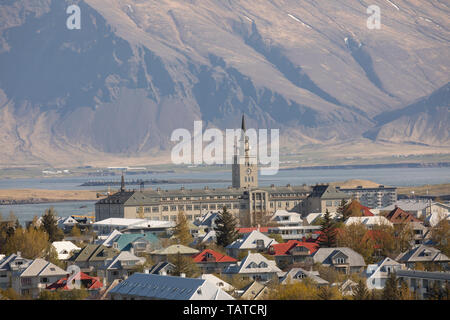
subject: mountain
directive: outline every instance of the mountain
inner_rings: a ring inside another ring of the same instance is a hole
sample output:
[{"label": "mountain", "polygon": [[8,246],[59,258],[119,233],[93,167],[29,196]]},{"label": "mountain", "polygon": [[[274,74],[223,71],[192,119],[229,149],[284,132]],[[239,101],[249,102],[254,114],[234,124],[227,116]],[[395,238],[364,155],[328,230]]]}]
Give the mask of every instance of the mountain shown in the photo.
[{"label": "mountain", "polygon": [[[171,148],[170,135],[175,128],[193,129],[193,120],[203,119],[204,127],[233,128],[238,127],[242,113],[246,114],[248,127],[281,129],[283,153],[302,151],[303,146],[318,146],[325,150],[338,144],[393,145],[399,150],[412,143],[417,152],[434,152],[447,149],[450,143],[448,105],[450,39],[449,4],[444,1],[366,1],[342,0],[322,2],[312,0],[300,1],[124,0],[111,1],[101,0],[70,1],[66,0],[4,0],[0,6],[0,145],[0,163],[7,165],[41,164],[60,165],[77,165],[97,162],[142,161],[159,157],[164,160]],[[67,6],[76,3],[81,9],[81,30],[70,30],[66,28]],[[367,29],[367,7],[374,4],[381,8],[381,30]]]}]

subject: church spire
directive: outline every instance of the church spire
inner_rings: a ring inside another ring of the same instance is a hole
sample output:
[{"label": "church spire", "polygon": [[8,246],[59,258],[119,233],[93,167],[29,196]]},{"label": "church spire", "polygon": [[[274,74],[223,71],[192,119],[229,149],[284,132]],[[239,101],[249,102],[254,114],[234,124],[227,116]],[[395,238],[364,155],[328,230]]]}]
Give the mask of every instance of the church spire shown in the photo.
[{"label": "church spire", "polygon": [[123,192],[125,191],[125,187],[124,174],[122,170],[121,185],[120,191]]}]

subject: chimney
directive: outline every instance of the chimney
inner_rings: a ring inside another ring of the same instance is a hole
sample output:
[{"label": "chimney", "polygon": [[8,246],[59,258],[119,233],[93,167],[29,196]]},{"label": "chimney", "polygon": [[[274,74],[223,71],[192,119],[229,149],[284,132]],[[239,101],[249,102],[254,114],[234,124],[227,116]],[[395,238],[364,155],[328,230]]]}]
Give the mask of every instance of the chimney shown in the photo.
[{"label": "chimney", "polygon": [[180,273],[180,277],[185,278],[186,278],[186,274],[184,273]]},{"label": "chimney", "polygon": [[21,251],[17,251],[17,256],[20,257],[21,257]]}]

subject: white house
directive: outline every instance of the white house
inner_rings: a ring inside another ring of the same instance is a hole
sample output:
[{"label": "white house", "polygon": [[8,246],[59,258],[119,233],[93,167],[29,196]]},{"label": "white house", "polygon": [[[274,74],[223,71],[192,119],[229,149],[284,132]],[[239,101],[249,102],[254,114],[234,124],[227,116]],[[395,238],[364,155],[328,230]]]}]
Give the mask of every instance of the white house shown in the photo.
[{"label": "white house", "polygon": [[440,221],[445,220],[446,220],[450,221],[450,213],[448,212],[440,212],[437,210],[435,211],[433,211],[425,218],[424,223],[429,226],[433,227],[437,225]]},{"label": "white house", "polygon": [[319,230],[320,226],[303,225],[303,220],[300,214],[295,212],[289,212],[285,210],[277,210],[273,216],[271,217],[270,221],[275,223],[279,226],[273,227],[268,227],[268,234],[280,234],[283,240],[287,241],[290,240],[300,240],[307,236],[313,236],[313,232]]},{"label": "white house", "polygon": [[232,285],[217,277],[212,274],[203,274],[197,278],[202,279],[210,282],[217,286],[219,288],[227,292],[231,292],[235,291],[235,289]]},{"label": "white house", "polygon": [[68,272],[49,262],[38,258],[33,261],[25,268],[12,274],[12,288],[18,293],[22,295],[29,295],[33,298],[37,298],[42,290],[46,288],[46,286],[51,284],[63,277],[67,276]]},{"label": "white house", "polygon": [[249,252],[247,256],[241,261],[235,264],[229,266],[224,270],[224,274],[232,275],[237,274],[241,275],[245,279],[251,279],[261,281],[267,281],[273,278],[283,274],[283,273],[276,265],[275,261],[270,260],[266,258],[262,255],[258,253],[253,253]]},{"label": "white house", "polygon": [[131,253],[127,251],[122,251],[120,254],[113,258],[105,261],[105,265],[97,268],[98,275],[103,278],[106,283],[104,284],[109,284],[118,279],[125,279],[133,273],[133,269],[139,265],[143,265],[145,262],[145,257],[138,257]]},{"label": "white house", "polygon": [[68,217],[62,217],[58,219],[57,223],[59,228],[60,228],[63,230],[68,230],[72,228],[79,223],[71,216]]},{"label": "white house", "polygon": [[61,260],[66,260],[70,258],[71,254],[75,251],[81,250],[81,249],[70,241],[56,241],[52,243],[52,245],[55,249],[58,255],[58,259]]},{"label": "white house", "polygon": [[0,289],[5,289],[9,287],[11,283],[13,273],[18,272],[24,269],[34,261],[32,260],[21,257],[21,253],[17,251],[17,254],[11,254],[7,256],[3,256],[3,257],[0,261]]},{"label": "white house", "polygon": [[278,242],[272,238],[271,238],[256,230],[255,230],[245,235],[242,239],[239,239],[235,241],[226,247],[227,252],[230,256],[234,257],[238,257],[239,253],[243,251],[254,250],[265,251],[271,246],[269,245],[278,244]]},{"label": "white house", "polygon": [[405,269],[405,265],[397,262],[394,260],[387,257],[380,262],[376,264],[369,264],[365,272],[365,276],[367,277],[366,284],[368,289],[372,290],[373,289],[384,289],[386,281],[392,272],[397,272],[397,270]]}]

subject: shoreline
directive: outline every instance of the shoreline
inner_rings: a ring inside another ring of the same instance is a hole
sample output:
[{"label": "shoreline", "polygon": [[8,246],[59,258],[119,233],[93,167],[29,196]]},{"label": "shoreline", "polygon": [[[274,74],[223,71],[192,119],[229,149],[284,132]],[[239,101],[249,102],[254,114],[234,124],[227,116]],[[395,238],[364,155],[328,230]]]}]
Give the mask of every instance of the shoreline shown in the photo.
[{"label": "shoreline", "polygon": [[[106,196],[104,192],[93,190],[62,190],[40,189],[0,189],[0,206],[15,205],[37,204],[69,202],[98,201]],[[442,184],[428,184],[417,186],[413,186],[397,187],[397,194],[403,198],[412,196],[411,191],[414,191],[414,197],[438,197],[446,199],[450,197],[450,183],[446,183]],[[328,184],[335,184],[339,182],[331,182]]]}]

